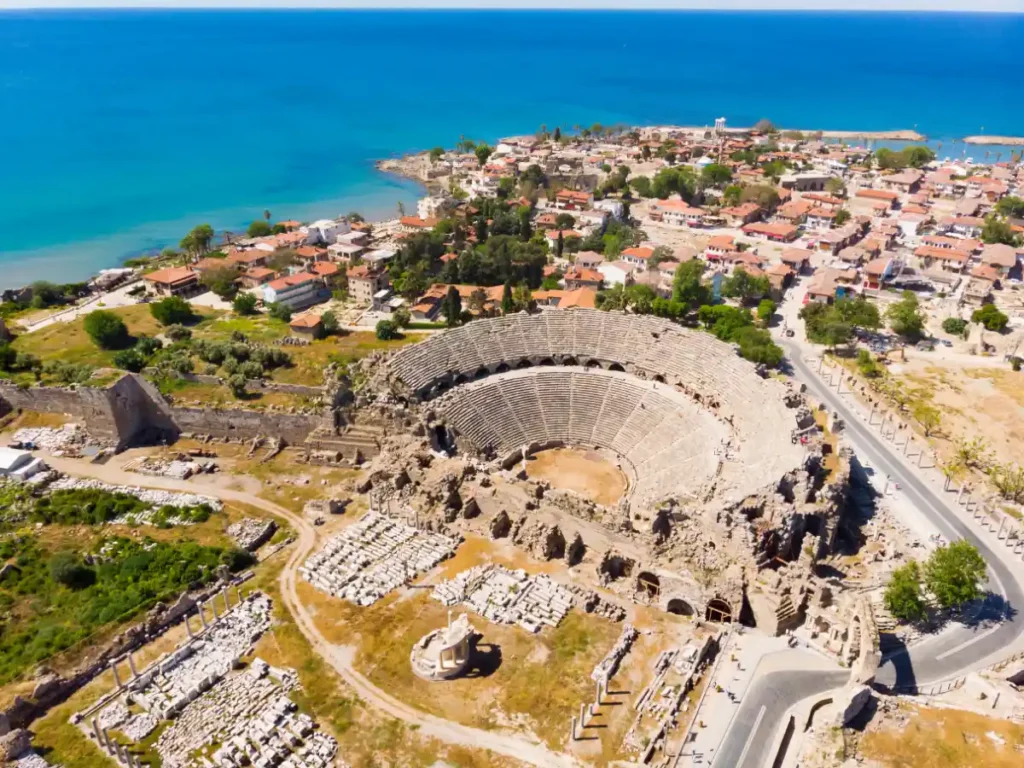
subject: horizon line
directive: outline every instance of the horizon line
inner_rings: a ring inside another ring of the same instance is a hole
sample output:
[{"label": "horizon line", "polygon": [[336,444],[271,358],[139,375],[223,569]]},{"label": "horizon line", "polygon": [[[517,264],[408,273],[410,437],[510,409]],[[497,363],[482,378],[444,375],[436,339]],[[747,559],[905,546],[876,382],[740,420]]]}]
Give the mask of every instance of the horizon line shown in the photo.
[{"label": "horizon line", "polygon": [[687,11],[744,12],[870,13],[883,14],[899,13],[980,15],[985,14],[1024,15],[1024,0],[978,0],[969,4],[962,0],[849,0],[703,0],[555,0],[440,0],[388,0],[384,6],[369,0],[299,0],[296,4],[283,0],[130,0],[0,0],[0,11],[64,11],[97,10],[146,11],[250,10],[284,11],[323,10],[384,11],[522,11],[683,12]]}]

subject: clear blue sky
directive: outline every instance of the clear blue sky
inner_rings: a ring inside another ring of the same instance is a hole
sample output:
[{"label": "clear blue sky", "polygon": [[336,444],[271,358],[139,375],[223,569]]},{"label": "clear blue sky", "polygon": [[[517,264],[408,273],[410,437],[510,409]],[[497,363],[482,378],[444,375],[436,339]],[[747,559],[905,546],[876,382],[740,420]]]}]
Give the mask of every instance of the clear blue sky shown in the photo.
[{"label": "clear blue sky", "polygon": [[797,9],[802,10],[951,11],[1024,13],[1024,0],[376,0],[241,0],[0,0],[0,9],[27,8],[31,9],[100,7],[141,8],[267,7],[298,8],[312,7],[333,8],[536,8],[544,9],[565,8],[634,9],[707,9],[730,10],[748,9],[769,10]]}]

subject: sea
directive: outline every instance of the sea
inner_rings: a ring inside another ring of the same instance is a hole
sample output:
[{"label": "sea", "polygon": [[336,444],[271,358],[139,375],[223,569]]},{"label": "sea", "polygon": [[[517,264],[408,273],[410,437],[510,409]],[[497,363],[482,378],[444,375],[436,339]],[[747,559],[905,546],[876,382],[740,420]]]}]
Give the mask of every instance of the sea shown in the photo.
[{"label": "sea", "polygon": [[915,129],[927,135],[943,156],[1009,157],[1010,147],[967,147],[954,139],[973,134],[1018,135],[1024,132],[1024,89],[1020,77],[1020,41],[1024,39],[1024,15],[891,13],[546,11],[157,11],[0,11],[0,288],[37,280],[71,281],[178,241],[195,223],[238,232],[268,209],[274,218],[308,220],[356,211],[373,218],[394,216],[399,202],[409,207],[422,192],[418,185],[374,170],[374,160],[470,138],[492,142],[501,136],[598,123],[711,125],[718,116],[739,127],[766,117],[781,127],[847,130]]}]

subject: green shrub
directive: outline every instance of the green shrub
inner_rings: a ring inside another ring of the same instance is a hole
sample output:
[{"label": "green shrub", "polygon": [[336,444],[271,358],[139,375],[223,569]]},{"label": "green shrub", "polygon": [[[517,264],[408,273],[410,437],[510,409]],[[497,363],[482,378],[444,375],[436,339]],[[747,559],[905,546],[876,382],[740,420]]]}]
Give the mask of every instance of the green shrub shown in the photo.
[{"label": "green shrub", "polygon": [[86,316],[84,322],[84,330],[98,346],[104,349],[119,349],[127,346],[131,342],[127,327],[121,318],[113,312],[106,310],[95,310]]}]

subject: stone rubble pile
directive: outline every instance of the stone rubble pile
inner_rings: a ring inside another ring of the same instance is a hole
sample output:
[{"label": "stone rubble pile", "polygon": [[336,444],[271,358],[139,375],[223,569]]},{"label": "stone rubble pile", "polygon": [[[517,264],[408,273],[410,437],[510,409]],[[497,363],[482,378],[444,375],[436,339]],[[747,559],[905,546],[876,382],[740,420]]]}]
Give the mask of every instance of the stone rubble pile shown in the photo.
[{"label": "stone rubble pile", "polygon": [[456,540],[443,535],[421,531],[404,523],[371,511],[359,521],[329,540],[321,550],[310,557],[299,570],[302,576],[317,589],[363,606],[370,605],[453,554],[458,544]]},{"label": "stone rubble pile", "polygon": [[212,462],[201,462],[184,459],[175,459],[164,461],[152,458],[144,457],[123,465],[125,470],[151,476],[164,477],[182,480],[190,478],[194,475],[215,470],[217,465]]},{"label": "stone rubble pile", "polygon": [[230,525],[227,529],[228,536],[232,538],[240,548],[250,551],[255,551],[273,536],[277,526],[274,521],[256,518],[245,518]]},{"label": "stone rubble pile", "polygon": [[453,579],[444,581],[436,586],[431,596],[448,607],[461,603],[493,622],[517,625],[531,632],[538,632],[544,625],[555,627],[566,617],[574,602],[573,593],[546,575],[531,576],[521,569],[513,571],[498,565],[476,566],[459,574]]},{"label": "stone rubble pile", "polygon": [[249,597],[222,617],[199,638],[178,648],[162,661],[153,665],[129,684],[133,701],[158,719],[171,719],[227,674],[270,626],[271,618],[271,600],[261,593]]},{"label": "stone rubble pile", "polygon": [[296,711],[296,706],[286,695],[297,683],[294,671],[273,668],[257,657],[246,670],[220,681],[200,698],[188,705],[154,744],[165,768],[208,767],[233,768],[244,765],[290,768],[324,768],[328,766],[347,767],[343,761],[335,759],[338,744],[332,737],[318,730],[317,725],[308,715]]},{"label": "stone rubble pile", "polygon": [[31,444],[37,448],[52,452],[68,450],[75,452],[79,451],[82,447],[93,442],[91,437],[81,425],[75,424],[66,424],[58,428],[46,427],[27,427],[17,430],[12,437],[12,443],[24,445]]}]

